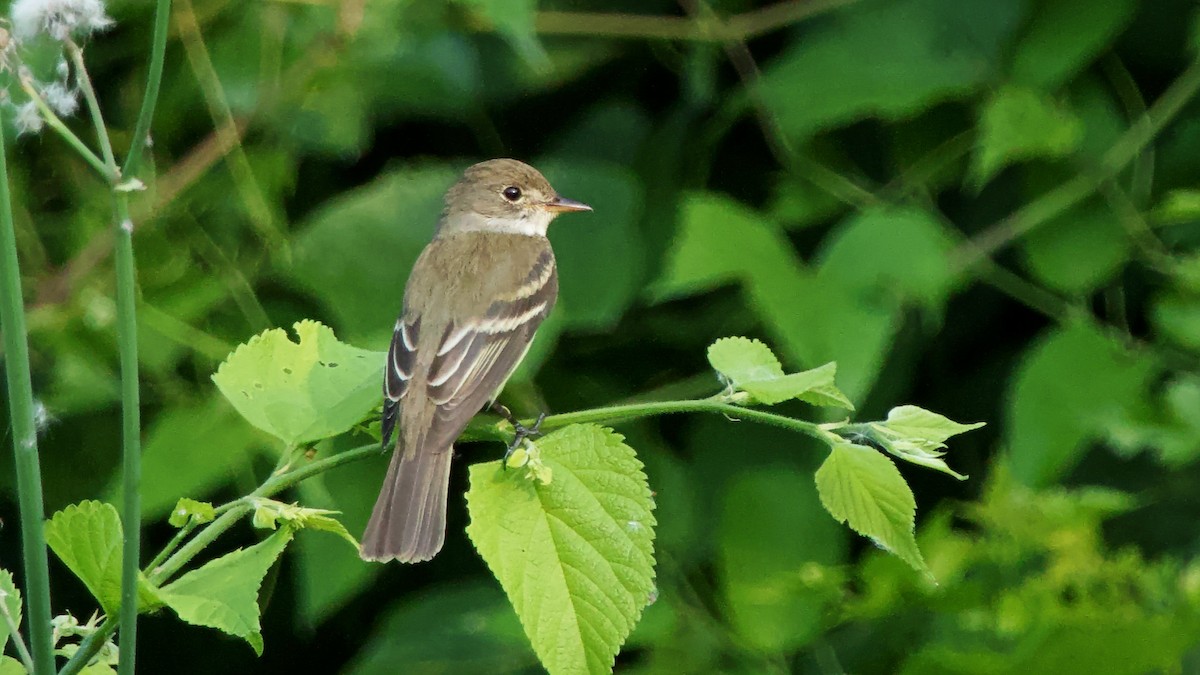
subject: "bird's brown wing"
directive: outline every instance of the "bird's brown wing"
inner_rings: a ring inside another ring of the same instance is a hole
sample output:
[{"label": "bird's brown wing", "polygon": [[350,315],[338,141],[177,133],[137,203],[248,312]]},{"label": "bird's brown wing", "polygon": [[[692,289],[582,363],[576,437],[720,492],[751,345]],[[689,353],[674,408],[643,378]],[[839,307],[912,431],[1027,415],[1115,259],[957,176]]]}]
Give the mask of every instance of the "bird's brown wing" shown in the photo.
[{"label": "bird's brown wing", "polygon": [[496,396],[529,349],[537,329],[554,305],[557,294],[557,280],[553,257],[548,249],[540,256],[525,283],[514,292],[491,303],[482,316],[450,323],[444,333],[425,380],[426,394],[436,409],[423,442],[434,448],[447,447],[456,439],[476,412]]}]

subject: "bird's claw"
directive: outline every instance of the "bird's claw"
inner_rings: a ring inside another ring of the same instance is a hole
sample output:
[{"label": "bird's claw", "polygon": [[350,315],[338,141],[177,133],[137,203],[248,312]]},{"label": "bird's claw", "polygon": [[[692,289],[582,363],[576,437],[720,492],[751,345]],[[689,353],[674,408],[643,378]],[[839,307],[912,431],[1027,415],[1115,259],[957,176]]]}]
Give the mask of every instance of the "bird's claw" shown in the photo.
[{"label": "bird's claw", "polygon": [[537,436],[541,434],[540,427],[546,416],[545,412],[540,413],[532,426],[527,427],[515,418],[511,418],[508,420],[514,427],[514,437],[511,443],[507,447],[504,457],[504,465],[507,469],[509,459],[516,449],[522,445],[527,439]]}]

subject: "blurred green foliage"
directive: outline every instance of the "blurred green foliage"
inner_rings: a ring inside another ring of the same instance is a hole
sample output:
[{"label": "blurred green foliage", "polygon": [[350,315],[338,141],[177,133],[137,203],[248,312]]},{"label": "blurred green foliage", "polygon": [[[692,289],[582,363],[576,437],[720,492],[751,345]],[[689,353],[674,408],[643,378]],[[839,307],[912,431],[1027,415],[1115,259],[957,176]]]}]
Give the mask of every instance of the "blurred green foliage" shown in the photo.
[{"label": "blurred green foliage", "polygon": [[[172,533],[162,522],[179,496],[213,501],[246,493],[273,467],[280,449],[219,399],[210,376],[234,345],[265,329],[317,318],[362,350],[385,347],[410,265],[431,233],[445,187],[470,162],[508,155],[539,165],[563,194],[594,205],[594,218],[559,222],[551,232],[561,268],[562,301],[507,396],[519,411],[566,411],[635,397],[699,396],[720,389],[703,354],[721,335],[755,335],[774,347],[789,373],[837,361],[837,384],[869,420],[904,402],[991,426],[961,438],[949,457],[965,484],[900,463],[916,494],[918,542],[937,584],[840,527],[822,509],[811,480],[825,447],[784,432],[716,418],[678,417],[622,427],[656,491],[658,593],[618,660],[620,672],[1091,673],[1191,672],[1200,668],[1200,533],[1193,496],[1200,472],[1200,115],[1195,6],[1183,0],[825,0],[681,0],[319,0],[315,2],[176,0],[147,191],[135,199],[145,434],[146,550],[157,550]],[[268,578],[262,657],[228,636],[153,618],[143,624],[139,663],[146,672],[206,673],[217,660],[234,672],[537,672],[537,661],[498,585],[465,539],[466,503],[452,498],[447,548],[432,564],[367,566],[336,536],[301,537]],[[48,511],[111,491],[120,453],[108,192],[55,136],[22,136],[10,160],[37,396],[49,413],[41,440]],[[151,6],[113,0],[115,28],[86,45],[90,67],[118,145],[131,134],[143,86]],[[364,525],[387,459],[345,465],[300,485],[288,499],[341,511],[352,533]],[[18,548],[12,471],[0,470],[0,562],[15,572]],[[55,609],[91,607],[85,590],[61,566],[54,568]],[[467,463],[496,458],[498,445],[465,445],[450,489],[465,492]],[[780,406],[813,419],[822,412],[792,401]],[[362,442],[337,438],[323,452]],[[257,541],[247,525],[239,545]]]}]

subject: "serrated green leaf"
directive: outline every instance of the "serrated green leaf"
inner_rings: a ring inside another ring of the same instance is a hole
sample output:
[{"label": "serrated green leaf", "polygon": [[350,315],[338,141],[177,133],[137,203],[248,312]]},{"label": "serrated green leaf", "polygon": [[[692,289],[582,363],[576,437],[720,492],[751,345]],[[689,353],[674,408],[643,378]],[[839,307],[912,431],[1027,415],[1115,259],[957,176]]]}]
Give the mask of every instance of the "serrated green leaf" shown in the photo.
[{"label": "serrated green leaf", "polygon": [[573,425],[548,435],[537,442],[542,460],[553,472],[554,480],[547,485],[529,480],[524,472],[502,470],[500,461],[472,465],[467,500],[471,522],[466,531],[483,558],[502,585],[542,663],[550,673],[610,673],[615,655],[652,597],[654,573],[653,542],[655,524],[651,495],[638,458],[616,432],[593,425]]},{"label": "serrated green leaf", "polygon": [[[64,564],[82,581],[107,614],[113,614],[119,609],[121,593],[122,526],[117,510],[110,504],[88,500],[67,507],[53,515],[46,525],[45,532],[47,543]],[[152,585],[142,576],[139,583],[139,607],[141,611],[162,604]]]},{"label": "serrated green leaf", "polygon": [[27,675],[28,672],[20,662],[8,656],[0,655],[0,675]]},{"label": "serrated green leaf", "polygon": [[1083,136],[1083,124],[1077,117],[1042,93],[1029,89],[1010,86],[995,92],[984,105],[981,117],[978,145],[974,157],[972,172],[973,181],[978,186],[984,185],[1001,169],[1016,162],[1043,157],[1057,158],[1067,156],[1077,148]]},{"label": "serrated green leaf", "polygon": [[329,327],[306,319],[293,325],[300,342],[292,342],[282,329],[269,329],[237,348],[218,369],[213,378],[221,392],[250,423],[293,446],[326,438],[345,432],[363,419],[378,403],[382,368],[386,358],[384,353],[359,349],[338,341]]},{"label": "serrated green leaf", "polygon": [[15,586],[12,574],[6,570],[0,568],[0,653],[3,653],[12,632],[20,628],[22,615],[21,593]]},{"label": "serrated green leaf", "polygon": [[816,472],[816,483],[821,502],[836,520],[846,523],[855,531],[870,538],[879,546],[895,554],[919,572],[931,574],[917,546],[914,533],[916,504],[911,490],[891,460],[872,448],[848,443],[840,443],[833,446],[830,455]]},{"label": "serrated green leaf", "polygon": [[293,529],[285,526],[263,541],[245,549],[239,549],[207,563],[201,567],[182,576],[174,582],[160,589],[160,597],[181,619],[191,624],[214,628],[246,640],[259,656],[262,652],[263,646],[261,635],[258,593],[264,578],[293,536]]},{"label": "serrated green leaf", "polygon": [[728,379],[735,387],[739,387],[744,383],[759,380],[767,380],[784,376],[784,372],[780,363],[768,346],[758,340],[741,337],[720,338],[708,347],[707,357],[712,367]]},{"label": "serrated green leaf", "polygon": [[925,440],[934,443],[943,443],[952,436],[985,426],[984,422],[964,424],[955,422],[939,414],[911,405],[896,407],[889,411],[886,421],[881,424],[909,438]]},{"label": "serrated green leaf", "polygon": [[194,520],[195,523],[200,524],[209,522],[215,518],[215,509],[211,503],[198,501],[188,498],[179,499],[168,520],[169,524],[175,527],[183,527],[190,520]]}]

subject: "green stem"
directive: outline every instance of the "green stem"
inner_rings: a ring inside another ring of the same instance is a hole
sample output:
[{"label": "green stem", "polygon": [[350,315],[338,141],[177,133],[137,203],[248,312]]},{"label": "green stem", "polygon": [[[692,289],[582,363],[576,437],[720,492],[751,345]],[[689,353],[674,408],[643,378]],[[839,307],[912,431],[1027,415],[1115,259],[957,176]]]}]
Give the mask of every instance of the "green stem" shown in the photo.
[{"label": "green stem", "polygon": [[82,640],[77,651],[58,673],[58,675],[76,675],[95,655],[116,630],[119,622],[115,616],[109,615],[95,631]]},{"label": "green stem", "polygon": [[1030,202],[1006,219],[990,227],[960,247],[956,255],[957,271],[973,266],[1014,241],[1043,225],[1093,194],[1134,159],[1200,90],[1200,60],[1196,60],[1180,75],[1150,109],[1127,130],[1104,155],[1098,168],[1078,175]]},{"label": "green stem", "polygon": [[11,424],[17,480],[25,580],[25,598],[28,609],[34,675],[48,675],[54,671],[48,566],[44,527],[44,510],[36,425],[22,291],[2,124],[0,119],[0,325],[2,329]]},{"label": "green stem", "polygon": [[136,272],[132,240],[133,224],[129,214],[128,195],[118,192],[115,197],[118,221],[115,256],[117,309],[117,332],[121,378],[122,418],[122,469],[124,541],[122,563],[120,620],[121,624],[121,658],[119,664],[119,675],[132,675],[134,670],[138,608],[138,575],[140,560],[140,533],[141,517],[140,488],[141,478],[140,403],[136,303]]},{"label": "green stem", "polygon": [[[718,398],[709,399],[640,403],[612,406],[548,416],[543,421],[540,428],[545,432],[575,424],[593,423],[600,424],[616,424],[640,418],[679,413],[698,412],[721,414],[731,418],[753,421],[805,434],[824,441],[827,437],[817,424],[755,409],[747,408],[727,403]],[[531,427],[536,420],[530,419],[521,423]]]},{"label": "green stem", "polygon": [[122,172],[124,176],[133,177],[138,169],[145,150],[157,102],[162,76],[165,57],[165,50],[169,27],[171,0],[157,0],[155,12],[155,23],[152,41],[150,62],[146,89],[129,150],[124,163]]},{"label": "green stem", "polygon": [[[377,443],[372,442],[307,464],[280,474],[274,473],[250,494],[217,508],[219,517],[207,524],[189,541],[169,556],[160,553],[144,571],[150,582],[156,585],[163,584],[253,509],[255,498],[271,497],[309,478],[346,464],[379,455],[381,451]],[[719,397],[699,400],[682,400],[618,405],[550,416],[544,419],[540,429],[547,431],[579,423],[596,423],[617,424],[641,418],[677,413],[702,412],[724,415],[729,418],[753,421],[805,434],[826,442],[830,441],[830,435],[817,424],[732,404]],[[117,626],[109,617],[95,633],[85,640],[60,675],[73,675],[92,657]],[[472,425],[463,438],[503,440],[513,437],[509,423],[488,417],[486,423]],[[186,535],[180,532],[167,547],[174,548]],[[532,425],[535,420],[525,420],[523,424]]]},{"label": "green stem", "polygon": [[18,654],[19,659],[27,671],[32,672],[34,669],[33,660],[28,648],[24,641],[23,637],[19,631],[19,627],[7,604],[2,597],[0,600],[0,612],[3,616],[5,625],[7,626],[9,636]]},{"label": "green stem", "polygon": [[118,179],[117,175],[75,134],[67,128],[60,118],[49,107],[44,100],[30,82],[22,81],[21,87],[39,109],[46,123],[66,141],[91,167],[97,171],[104,180],[110,184],[115,184]]},{"label": "green stem", "polygon": [[107,129],[97,97],[84,61],[82,49],[72,40],[67,40],[66,49],[72,60],[76,71],[76,79],[82,89],[102,153],[105,165],[113,176],[119,178],[120,174],[112,148]]}]

